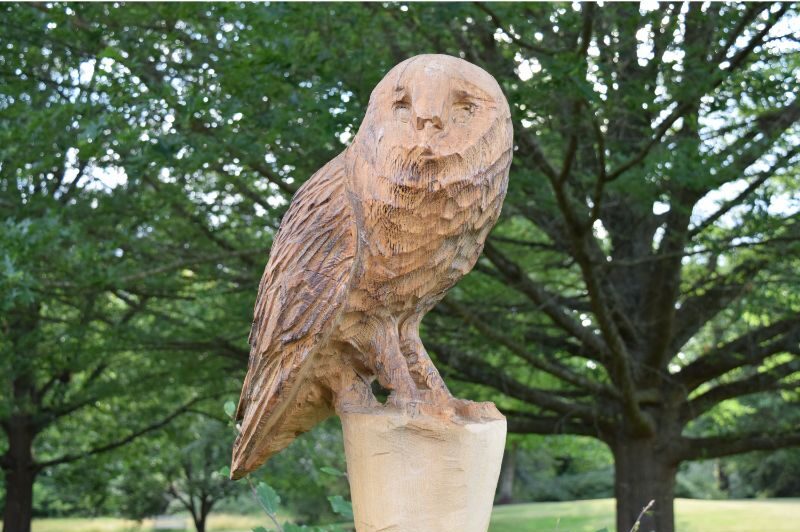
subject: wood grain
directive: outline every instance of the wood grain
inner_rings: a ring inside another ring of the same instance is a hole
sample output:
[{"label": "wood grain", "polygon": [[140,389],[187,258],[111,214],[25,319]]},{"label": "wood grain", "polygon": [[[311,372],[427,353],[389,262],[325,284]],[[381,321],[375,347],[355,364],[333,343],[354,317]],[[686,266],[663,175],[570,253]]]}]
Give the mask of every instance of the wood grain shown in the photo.
[{"label": "wood grain", "polygon": [[423,415],[411,416],[399,411],[369,409],[363,412],[349,410],[341,414],[344,435],[348,477],[353,505],[355,527],[358,532],[487,532],[505,444],[506,422],[500,419],[478,423],[456,423],[451,420]]},{"label": "wood grain", "polygon": [[[250,363],[236,415],[242,426],[233,450],[232,477],[237,479],[258,467],[296,437],[330,415],[351,408],[390,408],[413,414],[423,409],[460,423],[503,418],[491,403],[473,403],[452,397],[425,350],[417,332],[423,316],[475,265],[488,233],[497,221],[506,192],[513,140],[509,106],[495,80],[482,69],[463,60],[443,55],[420,55],[396,65],[373,90],[366,115],[351,146],[315,174],[296,194],[278,232],[260,285],[250,339]],[[370,389],[374,379],[391,392],[386,407],[377,402]]]}]

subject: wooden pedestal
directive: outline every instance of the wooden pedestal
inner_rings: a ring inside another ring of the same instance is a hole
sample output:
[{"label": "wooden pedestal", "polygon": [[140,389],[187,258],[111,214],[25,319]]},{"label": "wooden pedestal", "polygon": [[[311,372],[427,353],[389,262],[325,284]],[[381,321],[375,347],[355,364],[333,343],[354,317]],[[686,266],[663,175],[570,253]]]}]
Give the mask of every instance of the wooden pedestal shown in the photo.
[{"label": "wooden pedestal", "polygon": [[341,412],[347,464],[357,532],[487,532],[505,444],[506,420],[500,419],[481,422],[452,421],[450,417],[427,414],[409,415],[387,407],[381,409]]}]

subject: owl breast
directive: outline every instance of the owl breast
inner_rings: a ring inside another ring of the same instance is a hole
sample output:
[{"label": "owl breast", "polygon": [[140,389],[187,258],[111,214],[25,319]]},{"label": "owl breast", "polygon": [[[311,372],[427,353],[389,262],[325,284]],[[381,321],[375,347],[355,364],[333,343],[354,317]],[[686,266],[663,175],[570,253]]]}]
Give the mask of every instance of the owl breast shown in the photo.
[{"label": "owl breast", "polygon": [[378,182],[379,188],[367,197],[360,197],[358,207],[364,220],[360,244],[361,267],[352,285],[348,306],[353,310],[382,307],[394,314],[414,310],[426,311],[442,298],[447,290],[472,269],[482,250],[484,241],[499,215],[507,183],[507,165],[497,165],[498,171],[441,185],[435,184]]}]

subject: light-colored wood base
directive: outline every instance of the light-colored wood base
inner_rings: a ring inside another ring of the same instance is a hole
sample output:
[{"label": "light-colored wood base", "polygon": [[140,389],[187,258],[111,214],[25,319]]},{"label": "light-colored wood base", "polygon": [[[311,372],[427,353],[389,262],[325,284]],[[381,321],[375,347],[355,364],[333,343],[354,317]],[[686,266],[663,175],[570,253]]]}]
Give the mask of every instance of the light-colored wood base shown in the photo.
[{"label": "light-colored wood base", "polygon": [[505,444],[506,422],[504,418],[476,422],[425,413],[410,415],[388,407],[365,410],[340,412],[343,426],[348,475],[351,491],[357,532],[487,532]]}]

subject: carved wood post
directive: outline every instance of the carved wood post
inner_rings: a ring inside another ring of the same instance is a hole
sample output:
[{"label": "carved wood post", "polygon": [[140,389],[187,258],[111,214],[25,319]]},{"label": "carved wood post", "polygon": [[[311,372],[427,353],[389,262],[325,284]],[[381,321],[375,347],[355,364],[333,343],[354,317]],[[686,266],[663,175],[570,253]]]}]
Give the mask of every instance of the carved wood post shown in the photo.
[{"label": "carved wood post", "polygon": [[446,416],[423,413],[414,416],[399,410],[385,409],[354,409],[341,413],[349,478],[357,532],[484,532],[488,529],[494,495],[500,470],[506,434],[506,420],[498,419],[477,422],[454,419]]}]

